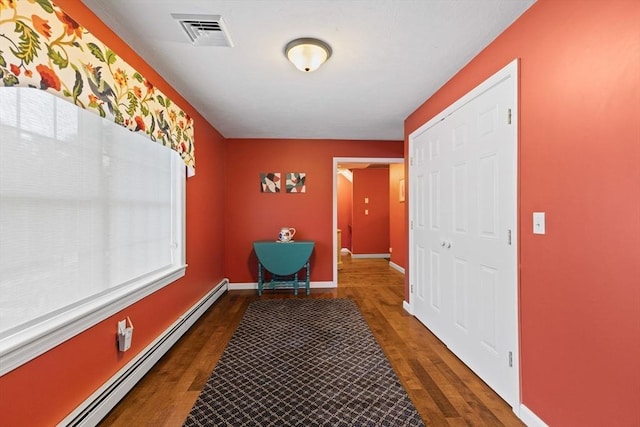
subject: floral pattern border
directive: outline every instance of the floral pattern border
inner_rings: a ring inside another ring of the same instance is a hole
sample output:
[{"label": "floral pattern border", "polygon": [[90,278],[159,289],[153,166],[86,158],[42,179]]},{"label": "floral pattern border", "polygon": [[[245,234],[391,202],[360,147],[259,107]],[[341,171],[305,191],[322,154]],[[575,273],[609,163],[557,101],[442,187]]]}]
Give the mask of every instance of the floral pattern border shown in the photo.
[{"label": "floral pattern border", "polygon": [[161,143],[177,151],[191,171],[195,171],[194,126],[193,119],[176,105],[150,82],[53,3],[48,0],[0,0],[0,86],[19,86],[36,88],[48,91],[81,107],[92,111],[133,131],[142,133],[155,142]]}]

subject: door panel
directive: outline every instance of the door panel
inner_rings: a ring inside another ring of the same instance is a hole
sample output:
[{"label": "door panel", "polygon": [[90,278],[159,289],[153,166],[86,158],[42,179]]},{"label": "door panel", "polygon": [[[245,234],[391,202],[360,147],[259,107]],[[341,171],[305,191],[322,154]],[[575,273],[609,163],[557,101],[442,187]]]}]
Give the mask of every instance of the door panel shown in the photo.
[{"label": "door panel", "polygon": [[483,265],[480,268],[479,284],[480,286],[479,307],[481,311],[479,326],[479,334],[480,342],[486,347],[485,349],[497,356],[497,347],[496,338],[497,334],[495,321],[497,316],[496,310],[497,288],[496,290],[497,273],[496,269]]},{"label": "door panel", "polygon": [[454,309],[454,318],[456,326],[463,332],[468,333],[468,323],[469,311],[468,302],[469,296],[468,267],[468,261],[458,258],[456,258],[454,262],[454,286],[455,290]]},{"label": "door panel", "polygon": [[431,307],[437,312],[441,311],[440,310],[440,301],[441,291],[440,286],[441,282],[440,273],[440,254],[433,251],[431,251],[430,261],[429,268],[429,299]]},{"label": "door panel", "polygon": [[456,233],[465,234],[468,232],[469,198],[469,191],[468,187],[469,183],[468,178],[469,173],[468,168],[468,162],[464,162],[453,166],[453,219],[454,223],[453,228]]},{"label": "door panel", "polygon": [[429,219],[430,219],[429,225],[432,231],[436,231],[440,229],[440,182],[441,184],[440,175],[440,171],[436,170],[429,173],[429,197],[430,199],[428,204],[429,208],[430,215]]},{"label": "door panel", "polygon": [[498,170],[497,157],[494,153],[479,160],[478,203],[479,208],[478,215],[481,236],[487,238],[497,238],[498,218],[498,197],[497,199],[498,191],[497,184]]}]

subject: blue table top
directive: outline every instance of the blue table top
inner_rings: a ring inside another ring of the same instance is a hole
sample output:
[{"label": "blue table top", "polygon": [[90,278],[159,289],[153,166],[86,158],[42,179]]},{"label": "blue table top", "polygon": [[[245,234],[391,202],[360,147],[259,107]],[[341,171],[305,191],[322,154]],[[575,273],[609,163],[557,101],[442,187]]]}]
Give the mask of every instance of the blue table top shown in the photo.
[{"label": "blue table top", "polygon": [[257,258],[264,268],[273,274],[280,275],[290,275],[294,274],[305,266],[311,255],[315,244],[313,241],[296,241],[283,243],[275,241],[255,241],[253,245]]}]

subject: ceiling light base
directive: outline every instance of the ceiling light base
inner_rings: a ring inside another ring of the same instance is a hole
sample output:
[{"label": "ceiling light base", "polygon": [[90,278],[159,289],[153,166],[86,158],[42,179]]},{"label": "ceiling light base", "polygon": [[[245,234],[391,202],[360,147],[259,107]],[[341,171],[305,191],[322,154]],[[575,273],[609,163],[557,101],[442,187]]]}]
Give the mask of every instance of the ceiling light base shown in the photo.
[{"label": "ceiling light base", "polygon": [[300,70],[304,72],[311,72],[317,70],[332,54],[332,49],[327,43],[321,40],[313,38],[298,38],[290,42],[285,46],[284,53],[287,58]]}]

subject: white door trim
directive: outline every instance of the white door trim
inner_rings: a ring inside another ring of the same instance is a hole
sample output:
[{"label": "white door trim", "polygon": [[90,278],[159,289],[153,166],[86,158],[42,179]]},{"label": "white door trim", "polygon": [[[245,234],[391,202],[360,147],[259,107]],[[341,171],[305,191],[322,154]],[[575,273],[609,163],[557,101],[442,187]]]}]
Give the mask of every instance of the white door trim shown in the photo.
[{"label": "white door trim", "polygon": [[[477,97],[503,81],[512,78],[515,83],[514,99],[512,99],[511,124],[512,136],[516,142],[516,147],[513,162],[517,179],[516,186],[516,202],[514,223],[518,225],[512,236],[512,243],[516,249],[516,263],[513,280],[516,285],[515,299],[513,302],[515,309],[516,324],[514,329],[516,346],[513,357],[513,367],[516,371],[517,390],[520,390],[520,386],[519,329],[519,306],[518,295],[519,283],[518,279],[519,251],[518,239],[519,235],[518,208],[517,203],[519,199],[518,191],[519,185],[518,162],[518,116],[518,100],[519,84],[518,80],[519,60],[516,59],[456,101],[410,134],[408,138],[408,172],[409,194],[408,200],[409,238],[409,255],[408,259],[409,273],[409,302],[405,308],[410,313],[414,313],[415,268],[412,268],[415,264],[414,235],[412,225],[415,218],[411,204],[414,199],[414,186],[410,184],[414,171],[412,156],[414,148],[414,141],[422,134],[452,114]],[[516,398],[517,402],[513,406],[514,413],[518,414],[521,403],[521,397],[519,393]]]},{"label": "white door trim", "polygon": [[356,163],[379,164],[404,164],[404,158],[376,158],[354,157],[333,157],[333,217],[332,221],[333,245],[333,265],[333,283],[336,288],[338,283],[337,257],[337,253],[336,249],[337,245],[337,202],[338,198],[337,189],[337,181],[338,163]]}]

